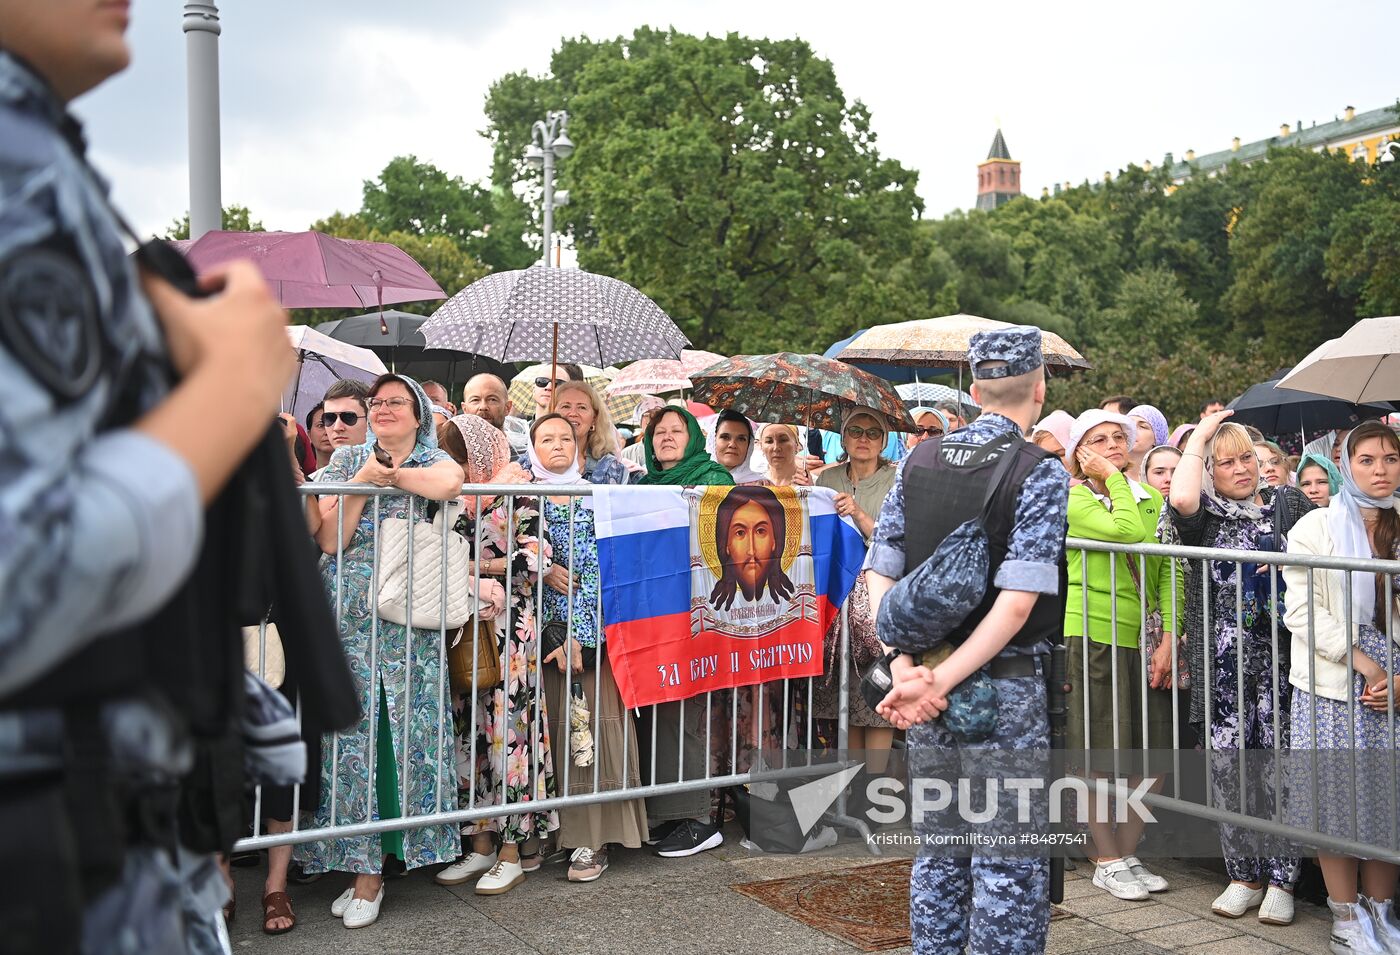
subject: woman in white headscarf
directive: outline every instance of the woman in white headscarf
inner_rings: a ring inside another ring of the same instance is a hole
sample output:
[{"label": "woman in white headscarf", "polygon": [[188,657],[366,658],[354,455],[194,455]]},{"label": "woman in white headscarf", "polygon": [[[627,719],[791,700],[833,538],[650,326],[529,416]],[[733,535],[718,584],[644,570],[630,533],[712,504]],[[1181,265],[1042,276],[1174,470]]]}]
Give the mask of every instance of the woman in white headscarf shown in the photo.
[{"label": "woman in white headscarf", "polygon": [[[1393,608],[1386,605],[1400,589],[1383,575],[1286,567],[1282,573],[1291,591],[1285,619],[1293,633],[1290,681],[1293,687],[1289,823],[1325,834],[1379,844],[1387,843],[1398,811],[1391,773],[1399,730],[1391,725],[1400,648],[1396,646]],[[1348,434],[1340,458],[1342,485],[1328,507],[1303,516],[1288,535],[1289,553],[1336,557],[1395,559],[1400,556],[1400,514],[1396,513],[1394,493],[1400,485],[1400,439],[1382,423],[1366,422]],[[1400,932],[1392,908],[1399,866],[1319,851],[1318,860],[1327,887],[1335,940],[1342,939],[1355,952],[1400,950]],[[1317,805],[1313,805],[1313,767],[1317,773]]]},{"label": "woman in white headscarf", "polygon": [[[567,568],[567,587],[547,586],[542,595],[543,679],[555,780],[561,791],[567,776],[569,796],[593,793],[595,767],[598,793],[640,786],[637,734],[630,712],[623,704],[606,654],[600,604],[600,569],[593,509],[588,501],[557,495],[543,499],[542,516],[544,538],[549,542],[556,567]],[[645,801],[634,799],[559,809],[559,847],[574,850],[566,877],[573,882],[595,882],[609,866],[612,845],[639,849],[647,835]],[[570,420],[547,414],[533,424],[529,463],[535,485],[562,486],[581,483],[578,462],[570,456],[576,443]],[[568,721],[578,705],[588,712],[593,761],[580,765]],[[573,702],[565,700],[574,684]],[[551,650],[554,636],[563,642]],[[624,753],[634,754],[624,767]]]}]

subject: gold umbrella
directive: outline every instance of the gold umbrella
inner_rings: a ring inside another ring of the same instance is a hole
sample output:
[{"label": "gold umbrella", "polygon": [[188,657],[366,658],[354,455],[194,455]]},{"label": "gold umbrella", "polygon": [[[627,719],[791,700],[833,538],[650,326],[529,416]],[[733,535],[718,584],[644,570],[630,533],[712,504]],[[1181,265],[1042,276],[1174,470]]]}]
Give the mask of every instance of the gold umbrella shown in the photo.
[{"label": "gold umbrella", "polygon": [[[955,315],[872,327],[851,342],[836,357],[840,362],[853,363],[959,368],[968,367],[967,357],[971,336],[982,331],[1009,328],[1012,324],[966,314]],[[1057,334],[1042,330],[1042,350],[1046,366],[1071,371],[1091,368],[1085,358]]]}]

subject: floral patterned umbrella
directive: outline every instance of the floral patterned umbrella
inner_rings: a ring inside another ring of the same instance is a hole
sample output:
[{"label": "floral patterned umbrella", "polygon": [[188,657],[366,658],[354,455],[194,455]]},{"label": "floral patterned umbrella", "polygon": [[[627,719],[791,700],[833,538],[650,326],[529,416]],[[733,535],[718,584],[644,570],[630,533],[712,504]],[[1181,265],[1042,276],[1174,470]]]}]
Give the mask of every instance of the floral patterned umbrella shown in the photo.
[{"label": "floral patterned umbrella", "polygon": [[911,431],[915,428],[903,401],[887,381],[843,363],[818,356],[782,353],[767,355],[738,356],[719,362],[693,378],[692,399],[718,409],[731,409],[761,423],[788,423],[839,431],[843,414],[852,407],[868,407],[883,413],[890,430]]},{"label": "floral patterned umbrella", "polygon": [[[967,354],[972,336],[981,331],[1011,327],[1011,324],[966,314],[958,314],[936,318],[873,327],[854,339],[836,356],[840,361],[897,365],[967,367]],[[1071,371],[1091,368],[1086,359],[1057,334],[1043,330],[1042,350],[1047,368]]]},{"label": "floral patterned umbrella", "polygon": [[664,359],[649,359],[633,362],[616,376],[607,390],[610,395],[659,395],[692,388],[691,376],[723,360],[724,356],[708,351],[684,350],[678,360]]}]

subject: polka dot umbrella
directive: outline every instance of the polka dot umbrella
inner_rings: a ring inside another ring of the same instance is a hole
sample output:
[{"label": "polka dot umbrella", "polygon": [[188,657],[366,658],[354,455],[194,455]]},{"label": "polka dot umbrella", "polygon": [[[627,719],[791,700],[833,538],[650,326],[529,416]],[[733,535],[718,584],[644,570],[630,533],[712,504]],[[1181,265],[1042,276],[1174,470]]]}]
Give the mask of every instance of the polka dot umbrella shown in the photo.
[{"label": "polka dot umbrella", "polygon": [[456,349],[506,361],[569,362],[603,367],[622,361],[647,358],[678,358],[689,340],[662,309],[646,295],[619,279],[575,269],[538,266],[489,274],[456,293],[434,312],[420,330],[430,346]]}]

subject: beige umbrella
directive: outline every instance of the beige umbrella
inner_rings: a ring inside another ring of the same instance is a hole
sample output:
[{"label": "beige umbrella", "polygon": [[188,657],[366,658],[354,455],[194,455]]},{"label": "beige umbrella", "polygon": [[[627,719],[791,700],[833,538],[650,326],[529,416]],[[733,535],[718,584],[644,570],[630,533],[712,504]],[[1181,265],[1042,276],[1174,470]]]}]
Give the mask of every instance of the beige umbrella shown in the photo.
[{"label": "beige umbrella", "polygon": [[[607,388],[620,371],[615,367],[600,368],[583,364],[580,368],[586,380],[601,396],[615,422],[629,420],[641,400],[641,395],[614,395],[607,393]],[[508,388],[508,395],[518,413],[533,415],[534,409],[533,383],[536,377],[550,377],[552,370],[551,364],[547,362],[528,366],[513,378]],[[567,377],[561,372],[557,372],[560,378]]]},{"label": "beige umbrella", "polygon": [[[966,314],[955,315],[872,327],[852,341],[836,356],[837,360],[847,363],[966,368],[971,336],[982,331],[1009,328],[1012,324]],[[1042,348],[1046,366],[1072,371],[1091,368],[1089,362],[1060,336],[1043,330]]]},{"label": "beige umbrella", "polygon": [[1346,333],[1319,346],[1276,384],[1280,388],[1288,388],[1341,399],[1354,403],[1400,400],[1400,316],[1364,319],[1354,324]]}]

